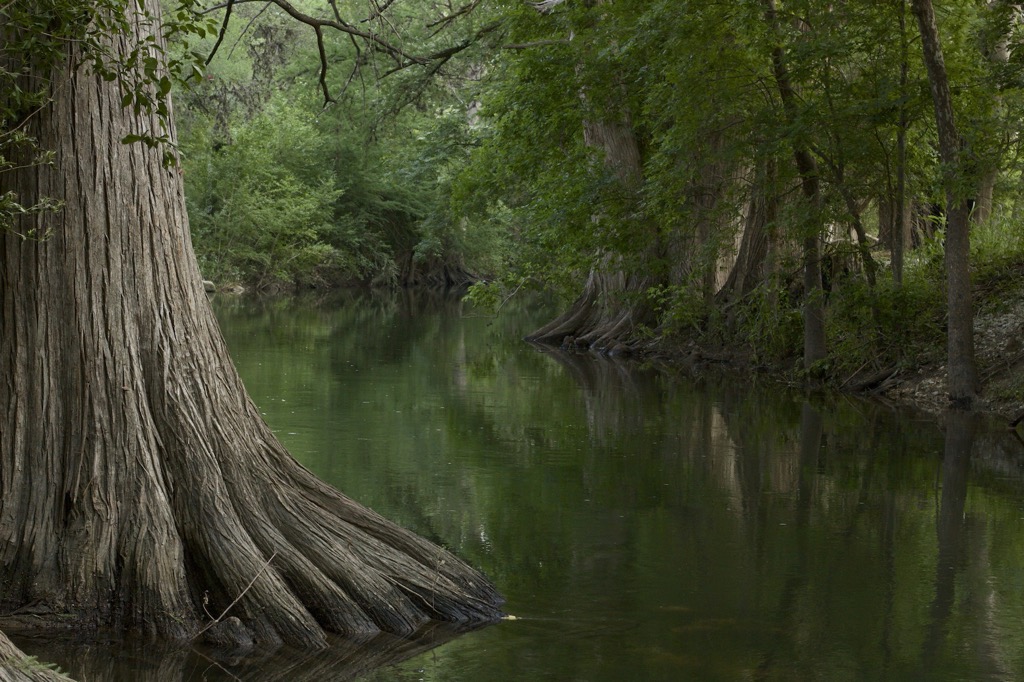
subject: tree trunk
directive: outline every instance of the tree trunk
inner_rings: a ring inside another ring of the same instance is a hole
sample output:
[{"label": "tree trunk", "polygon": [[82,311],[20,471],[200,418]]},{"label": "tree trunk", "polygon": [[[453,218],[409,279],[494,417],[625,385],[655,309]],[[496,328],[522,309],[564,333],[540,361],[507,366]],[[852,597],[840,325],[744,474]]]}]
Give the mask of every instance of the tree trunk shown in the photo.
[{"label": "tree trunk", "polygon": [[[989,0],[987,4],[990,12],[1006,11],[1007,21],[1002,32],[996,35],[995,39],[991,44],[983,45],[983,52],[992,64],[1004,69],[1011,57],[1010,39],[1020,11],[1019,3],[1006,2],[1006,0]],[[979,176],[976,200],[972,216],[973,222],[980,225],[986,223],[991,218],[994,207],[995,189],[1000,173],[1002,150],[991,159]],[[1000,119],[1004,117],[1006,106],[1002,93],[994,87],[991,94],[995,118]],[[1011,132],[1007,131],[1004,135],[1004,143],[1008,143],[1016,131]]]},{"label": "tree trunk", "polygon": [[[820,191],[817,165],[807,146],[795,139],[792,141],[794,160],[801,179],[801,189],[811,215],[803,231],[803,276],[804,296],[803,311],[804,333],[804,366],[807,370],[816,362],[825,358],[827,351],[825,330],[824,297],[821,272],[820,237]],[[787,120],[792,125],[796,117],[796,97],[786,64],[784,48],[776,41],[772,50],[773,74]],[[778,36],[779,31],[775,0],[762,0],[765,8],[765,19],[773,36]]]},{"label": "tree trunk", "polygon": [[974,354],[972,294],[969,267],[969,213],[966,199],[959,188],[965,178],[961,161],[962,142],[955,124],[952,102],[934,11],[930,0],[913,0],[912,7],[918,21],[925,63],[928,72],[935,111],[947,204],[947,216],[945,238],[945,261],[947,296],[947,366],[949,395],[954,404],[968,408],[977,394],[977,374]]},{"label": "tree trunk", "polygon": [[974,223],[980,225],[988,222],[992,215],[994,203],[995,186],[998,180],[999,172],[997,168],[990,168],[985,171],[979,179],[977,195],[974,208],[971,217]]},{"label": "tree trunk", "polygon": [[871,254],[871,244],[863,224],[861,207],[857,199],[850,191],[843,178],[843,173],[841,169],[835,176],[836,183],[847,207],[853,229],[857,239],[858,251],[868,284],[873,288],[876,284],[876,275],[878,267]]},{"label": "tree trunk", "polygon": [[899,199],[901,193],[898,179],[896,188],[878,200],[879,239],[889,247],[891,258],[891,264],[894,282],[899,286],[902,282],[904,254],[910,250],[911,244],[911,229],[913,225],[912,203]]},{"label": "tree trunk", "polygon": [[[624,270],[618,254],[606,253],[599,265],[590,271],[582,293],[566,312],[526,337],[531,342],[586,349],[609,350],[626,339],[639,324],[652,324],[655,318],[645,293],[656,281],[652,276],[643,273],[635,274]],[[606,167],[614,172],[626,190],[635,190],[643,183],[639,147],[631,127],[626,123],[585,122],[585,140],[588,145],[597,146],[604,151]],[[601,220],[602,216],[595,216],[595,220]]]},{"label": "tree trunk", "polygon": [[654,319],[653,313],[643,294],[653,283],[653,279],[640,275],[629,275],[620,270],[611,272],[594,269],[589,273],[583,291],[566,312],[527,336],[526,340],[536,343],[560,346],[577,349],[613,350],[617,344],[622,343],[639,324],[651,324]]},{"label": "tree trunk", "polygon": [[[589,272],[583,291],[566,312],[525,337],[527,341],[568,347],[610,350],[627,338],[637,325],[651,323],[655,320],[654,310],[646,298],[646,292],[658,280],[648,274],[635,272],[636,265],[624,265],[618,253],[598,253],[599,264]],[[583,123],[584,144],[603,152],[604,168],[614,174],[623,189],[629,193],[637,193],[643,184],[642,157],[630,113],[621,101],[611,101],[598,108],[604,116],[597,120],[585,119]],[[654,258],[658,249],[656,234],[649,243],[642,245],[641,259],[645,253]],[[534,5],[539,11],[547,13],[563,0],[549,0]],[[646,225],[637,228],[636,239],[642,240],[648,235],[640,234]],[[585,105],[588,101],[587,92],[581,91],[578,96]],[[595,5],[607,4],[610,0],[594,0]],[[618,83],[618,90],[624,92],[625,84]],[[604,218],[594,215],[595,222]]]},{"label": "tree trunk", "polygon": [[899,89],[900,97],[897,136],[897,180],[893,211],[894,211],[893,231],[891,235],[890,248],[894,281],[897,287],[902,286],[905,255],[910,246],[911,220],[912,214],[906,191],[907,169],[907,132],[909,128],[909,116],[906,103],[909,77],[909,53],[906,23],[906,0],[899,0],[899,17],[901,48],[901,55]]},{"label": "tree trunk", "polygon": [[699,275],[701,297],[708,305],[712,304],[719,287],[725,241],[734,242],[737,226],[733,221],[732,211],[723,210],[722,205],[729,187],[736,181],[737,171],[724,152],[724,133],[720,130],[704,130],[705,148],[690,161],[691,167],[698,169],[694,175],[687,193],[687,202],[692,208],[691,212],[695,238],[688,244],[680,245],[688,249],[688,253],[672,256],[671,261],[679,272],[679,264],[685,264],[692,273],[680,272],[685,278],[673,278],[674,282],[699,281],[694,275]]},{"label": "tree trunk", "polygon": [[777,212],[778,199],[776,195],[774,159],[760,161],[750,192],[740,244],[736,259],[724,284],[717,295],[717,302],[724,304],[741,299],[763,283],[769,274],[767,264]]},{"label": "tree trunk", "polygon": [[[7,612],[34,601],[53,614],[72,614],[81,625],[111,626],[186,640],[229,607],[259,644],[325,645],[324,630],[354,635],[382,630],[408,634],[430,619],[479,623],[497,618],[500,598],[486,579],[446,551],[389,522],[321,482],[291,458],[264,423],[235,372],[206,297],[190,241],[180,172],[162,167],[159,152],[119,141],[141,130],[159,130],[158,120],[122,109],[117,85],[75,68],[79,57],[72,53],[52,75],[52,104],[29,122],[42,147],[56,150],[55,164],[0,175],[0,193],[14,186],[25,197],[56,197],[66,202],[63,211],[45,226],[40,218],[27,218],[18,231],[53,229],[47,240],[23,239],[10,232],[0,235],[0,487],[0,607]],[[157,28],[134,16],[136,36],[119,36],[112,47],[123,52]],[[159,15],[159,2],[146,0],[149,12]]]}]

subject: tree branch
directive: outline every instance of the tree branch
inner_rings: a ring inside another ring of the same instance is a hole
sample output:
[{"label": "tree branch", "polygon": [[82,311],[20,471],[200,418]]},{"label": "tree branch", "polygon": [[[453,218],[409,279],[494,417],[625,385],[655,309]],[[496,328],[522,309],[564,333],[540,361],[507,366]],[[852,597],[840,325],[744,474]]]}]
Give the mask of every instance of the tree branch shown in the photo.
[{"label": "tree branch", "polygon": [[479,5],[482,0],[474,0],[448,15],[444,16],[437,20],[426,25],[427,28],[433,28],[436,26],[446,26],[459,17],[470,13]]},{"label": "tree branch", "polygon": [[[356,47],[357,59],[353,72],[346,81],[346,86],[352,81],[359,64],[361,53],[357,39],[364,41],[372,49],[386,53],[394,62],[394,66],[385,72],[385,76],[412,66],[431,66],[430,73],[435,73],[455,55],[471,46],[482,37],[498,29],[501,24],[496,22],[479,29],[473,36],[453,46],[425,56],[411,54],[398,45],[369,30],[360,29],[343,19],[336,0],[328,0],[333,18],[315,17],[304,12],[287,0],[229,0],[206,9],[203,13],[226,9],[225,16],[218,39],[207,61],[208,64],[224,38],[233,5],[245,2],[265,2],[268,7],[274,5],[294,20],[313,29],[316,37],[320,67],[318,82],[326,104],[335,101],[330,92],[327,80],[329,66],[324,37],[324,29],[332,29],[348,35]],[[458,17],[467,15],[480,5],[483,0],[471,0],[468,4],[429,25],[431,27],[448,25]],[[390,0],[380,3],[374,0],[373,5],[374,9],[370,16],[359,23],[380,19],[386,20],[383,14],[395,1]]]},{"label": "tree branch", "polygon": [[317,25],[314,29],[317,40],[317,44],[320,61],[320,67],[319,82],[324,96],[325,104],[331,102],[335,101],[331,96],[326,80],[327,70],[327,59],[324,42],[322,29]]},{"label": "tree branch", "polygon": [[560,39],[554,39],[540,40],[524,43],[515,43],[502,45],[502,49],[513,50],[525,50],[537,47],[556,45],[569,44],[571,39],[565,38]]},{"label": "tree branch", "polygon": [[216,54],[225,37],[235,0],[227,0],[225,13],[217,39],[206,60],[205,63],[208,66]]},{"label": "tree branch", "polygon": [[[312,16],[301,11],[287,0],[228,0],[225,2],[208,8],[200,14],[204,14],[219,10],[228,8],[232,5],[251,2],[262,2],[275,5],[293,19],[312,28],[331,28],[347,34],[361,38],[377,45],[398,61],[398,57],[413,63],[423,63],[423,59],[407,54],[404,50],[375,34],[361,30],[340,18],[335,7],[335,18],[331,19],[319,18]],[[373,18],[380,16],[378,11]]]},{"label": "tree branch", "polygon": [[395,0],[386,0],[382,6],[374,0],[373,5],[374,3],[375,11],[370,16],[365,19],[361,20],[361,23],[366,23],[379,17],[392,5]]}]

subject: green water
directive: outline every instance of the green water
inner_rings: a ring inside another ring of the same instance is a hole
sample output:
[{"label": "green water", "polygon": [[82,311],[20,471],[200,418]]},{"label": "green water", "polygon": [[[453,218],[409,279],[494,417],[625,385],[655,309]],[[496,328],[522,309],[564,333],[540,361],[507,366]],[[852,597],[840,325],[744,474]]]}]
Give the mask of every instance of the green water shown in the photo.
[{"label": "green water", "polygon": [[472,632],[373,671],[347,664],[354,654],[302,659],[282,654],[290,668],[178,656],[168,676],[123,673],[124,679],[339,679],[363,670],[358,679],[450,681],[511,680],[1024,680],[1024,444],[958,419],[947,430],[886,408],[840,398],[807,402],[802,396],[740,380],[693,382],[595,357],[542,352],[518,340],[545,313],[509,305],[498,319],[477,317],[456,302],[421,296],[338,296],[328,300],[216,301],[225,336],[246,385],[268,422],[296,457],[325,480],[389,517],[453,549],[496,581],[515,620]]},{"label": "green water", "polygon": [[858,402],[809,405],[799,396],[735,381],[694,384],[596,358],[543,353],[518,340],[538,317],[512,308],[496,320],[474,317],[457,303],[407,296],[307,304],[286,300],[260,306],[237,303],[219,308],[229,346],[253,397],[290,450],[321,477],[393,519],[451,547],[497,581],[516,620],[470,634],[366,679],[482,680],[877,679],[1024,679],[1024,447],[955,425],[951,444],[934,425]]}]

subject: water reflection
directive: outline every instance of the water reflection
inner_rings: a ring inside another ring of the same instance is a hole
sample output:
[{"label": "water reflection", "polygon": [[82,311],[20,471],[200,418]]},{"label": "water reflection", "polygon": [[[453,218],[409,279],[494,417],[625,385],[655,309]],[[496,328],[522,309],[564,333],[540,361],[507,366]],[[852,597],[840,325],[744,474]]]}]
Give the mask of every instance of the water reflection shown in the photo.
[{"label": "water reflection", "polygon": [[288,647],[236,656],[201,646],[185,647],[152,641],[109,641],[30,638],[13,634],[11,639],[23,649],[44,660],[56,663],[77,680],[100,681],[127,680],[142,682],[179,682],[183,680],[250,680],[264,682],[321,682],[325,680],[353,680],[383,666],[390,666],[425,652],[457,636],[461,631],[445,626],[435,625],[421,631],[411,638],[400,638],[384,634],[360,642],[332,637],[329,648],[319,651],[294,650]]},{"label": "water reflection", "polygon": [[935,662],[941,660],[941,654],[946,643],[948,622],[954,607],[956,577],[963,572],[965,561],[965,540],[966,522],[965,511],[969,465],[977,420],[973,415],[952,411],[946,416],[944,454],[941,470],[941,486],[939,511],[936,523],[937,551],[934,585],[934,597],[930,607],[930,622],[922,653],[925,669],[930,669]]}]

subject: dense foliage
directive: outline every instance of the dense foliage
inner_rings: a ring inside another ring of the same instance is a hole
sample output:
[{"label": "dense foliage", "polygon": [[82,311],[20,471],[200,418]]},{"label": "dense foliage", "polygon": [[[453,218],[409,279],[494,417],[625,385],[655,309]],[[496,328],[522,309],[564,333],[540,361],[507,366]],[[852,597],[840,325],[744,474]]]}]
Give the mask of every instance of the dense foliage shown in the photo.
[{"label": "dense foliage", "polygon": [[[471,147],[472,105],[460,99],[461,89],[473,77],[478,51],[462,56],[458,62],[434,57],[382,77],[395,66],[349,36],[324,36],[323,64],[314,33],[279,9],[243,5],[236,8],[222,35],[206,37],[207,50],[221,43],[202,83],[179,98],[181,135],[188,202],[196,249],[205,275],[221,282],[242,282],[260,289],[355,284],[393,285],[400,284],[461,285],[494,268],[504,237],[496,228],[471,230],[447,209],[447,187]],[[372,23],[390,40],[400,38],[419,54],[428,56],[464,48],[458,38],[475,25],[453,27],[441,32],[424,26],[444,14],[442,10],[409,3],[394,6]]]},{"label": "dense foliage", "polygon": [[[110,64],[101,39],[119,0],[93,3],[92,24],[69,21],[73,3],[49,0],[30,14],[19,2],[1,5],[5,18],[57,55],[65,41],[84,40],[83,60],[104,77],[121,79],[127,105],[164,111],[172,79],[191,81],[176,97],[181,159],[196,250],[207,278],[271,289],[352,284],[452,286],[478,281],[471,295],[496,306],[525,285],[543,287],[568,302],[587,284],[586,306],[632,307],[629,325],[607,312],[600,320],[613,334],[566,333],[577,346],[669,339],[745,348],[760,363],[797,357],[810,304],[822,307],[828,355],[804,368],[820,376],[849,377],[858,367],[907,363],[940,345],[945,330],[944,231],[951,196],[973,206],[971,260],[976,277],[998,277],[1021,259],[1021,92],[1019,8],[1014,2],[934,2],[962,153],[955,169],[940,162],[932,97],[914,14],[920,0],[821,2],[817,0],[653,0],[394,2],[369,7],[361,2],[235,3],[206,7],[169,1],[166,28],[173,56],[171,74],[156,73],[142,45],[133,63]],[[0,113],[0,173],[15,163],[47,163],[47,155],[19,133],[19,122],[46,99],[46,84],[25,84],[10,53],[0,69],[5,92]],[[46,202],[30,207],[0,196],[0,217],[59,208]],[[131,136],[146,145],[170,142],[167,130]],[[367,18],[333,26],[333,16]]]},{"label": "dense foliage", "polygon": [[[594,270],[653,273],[659,280],[644,291],[658,314],[647,330],[661,337],[696,337],[706,345],[739,344],[767,362],[800,354],[801,301],[813,295],[800,277],[808,237],[819,243],[829,356],[810,370],[847,379],[859,368],[921,361],[920,351],[941,347],[945,324],[942,242],[947,203],[937,145],[933,104],[911,3],[902,1],[833,3],[810,0],[613,2],[514,3],[507,11],[508,45],[490,72],[483,110],[488,116],[487,136],[456,186],[461,211],[517,226],[517,254],[507,288],[529,276],[573,295]],[[962,163],[956,170],[956,195],[974,206],[972,258],[976,275],[992,270],[987,264],[1020,261],[1020,116],[1019,9],[1011,3],[937,2],[939,28],[962,141]],[[589,132],[595,121],[628,125],[640,151],[642,183],[631,188],[617,179],[608,146]],[[810,172],[793,162],[795,149],[808,151]],[[606,300],[637,295],[635,291],[607,289]],[[780,72],[794,95],[788,105],[779,80]],[[633,327],[628,338],[641,339],[646,329]],[[810,196],[805,182],[811,175],[815,185]]]}]

